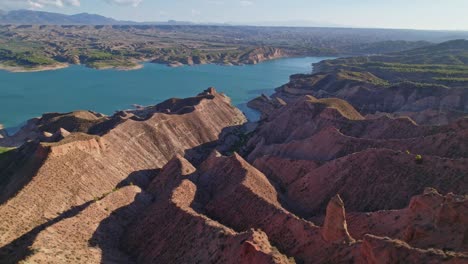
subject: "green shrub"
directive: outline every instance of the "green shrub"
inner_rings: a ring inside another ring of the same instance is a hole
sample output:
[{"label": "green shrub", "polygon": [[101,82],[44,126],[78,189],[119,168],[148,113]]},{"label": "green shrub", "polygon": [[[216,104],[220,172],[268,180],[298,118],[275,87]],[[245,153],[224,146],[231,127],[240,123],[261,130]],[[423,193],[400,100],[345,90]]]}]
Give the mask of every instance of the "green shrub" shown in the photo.
[{"label": "green shrub", "polygon": [[416,155],[415,158],[415,162],[418,164],[422,164],[423,162],[423,157],[420,155]]},{"label": "green shrub", "polygon": [[113,56],[111,53],[103,51],[95,50],[91,50],[86,54],[87,56],[87,61],[93,62],[92,61],[108,60],[113,58]]},{"label": "green shrub", "polygon": [[7,152],[12,149],[10,148],[8,148],[0,147],[0,154],[2,154]]}]

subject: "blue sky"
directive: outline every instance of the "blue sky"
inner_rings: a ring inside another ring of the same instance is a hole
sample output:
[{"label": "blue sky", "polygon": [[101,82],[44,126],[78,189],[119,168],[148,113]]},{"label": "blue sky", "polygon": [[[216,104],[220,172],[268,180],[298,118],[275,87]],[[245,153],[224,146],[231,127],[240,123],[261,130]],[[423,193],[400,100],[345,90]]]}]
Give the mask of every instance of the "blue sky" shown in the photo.
[{"label": "blue sky", "polygon": [[263,22],[275,22],[279,24],[284,21],[311,24],[305,21],[317,22],[323,25],[337,25],[357,27],[370,27],[393,28],[468,30],[468,0],[326,0],[181,0],[0,0],[0,9],[13,9],[22,8],[66,13],[70,14],[82,12],[95,13],[123,20],[146,21],[165,21],[170,19],[200,22],[258,23]]}]

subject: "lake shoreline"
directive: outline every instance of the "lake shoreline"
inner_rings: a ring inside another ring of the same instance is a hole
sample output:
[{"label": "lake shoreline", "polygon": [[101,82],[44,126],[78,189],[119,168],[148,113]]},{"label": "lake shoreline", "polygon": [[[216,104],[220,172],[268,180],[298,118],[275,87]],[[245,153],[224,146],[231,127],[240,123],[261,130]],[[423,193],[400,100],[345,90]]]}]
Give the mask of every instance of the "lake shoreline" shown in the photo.
[{"label": "lake shoreline", "polygon": [[[38,72],[53,71],[67,68],[71,66],[72,65],[80,66],[82,64],[76,64],[60,63],[60,64],[44,66],[36,67],[32,68],[16,66],[9,66],[0,64],[0,70],[6,71],[12,73],[29,73]],[[143,63],[142,63],[137,64],[137,65],[129,67],[125,67],[121,66],[115,67],[112,66],[99,68],[91,67],[84,65],[83,66],[91,69],[100,70],[110,70],[127,71],[138,70],[143,68],[144,67]]]},{"label": "lake shoreline", "polygon": [[236,66],[255,65],[260,64],[271,61],[283,59],[294,58],[301,58],[301,56],[283,56],[264,60],[257,63],[249,64],[226,63],[208,62],[196,64],[185,64],[177,61],[175,62],[161,62],[150,60],[146,60],[134,61],[135,65],[127,67],[128,66],[114,66],[94,67],[83,64],[57,63],[59,64],[35,67],[31,68],[18,66],[11,66],[5,65],[0,63],[0,70],[9,72],[14,73],[24,73],[37,72],[52,71],[67,68],[73,65],[79,66],[83,66],[87,68],[98,70],[107,70],[128,71],[139,70],[144,68],[144,64],[150,63],[164,65],[170,68],[176,68],[188,66],[213,65],[223,66],[230,67]]},{"label": "lake shoreline", "polygon": [[290,75],[300,73],[310,73],[312,69],[312,64],[331,57],[302,57],[298,58],[285,58],[266,61],[255,65],[245,65],[241,67],[227,67],[217,64],[204,64],[187,67],[171,68],[164,64],[147,61],[139,66],[140,70],[110,69],[100,71],[81,65],[70,64],[66,69],[52,71],[46,74],[27,73],[16,74],[5,71],[0,71],[0,77],[6,84],[0,98],[0,112],[9,114],[1,116],[0,121],[11,135],[24,121],[40,116],[44,113],[57,112],[61,113],[74,111],[78,109],[91,110],[111,116],[116,110],[127,109],[132,105],[154,105],[172,97],[184,98],[192,96],[211,86],[217,87],[219,91],[225,93],[233,100],[233,104],[245,112],[248,117],[255,116],[251,109],[245,105],[248,101],[264,93],[274,92],[274,89],[288,82]]},{"label": "lake shoreline", "polygon": [[10,66],[2,64],[0,64],[0,70],[1,70],[13,73],[28,73],[35,72],[50,71],[64,69],[69,67],[70,65],[67,63],[60,63],[60,64],[41,66],[32,68],[17,66]]},{"label": "lake shoreline", "polygon": [[89,67],[85,65],[84,66],[91,69],[98,70],[108,70],[125,71],[129,71],[138,70],[144,68],[144,62],[140,63],[139,63],[133,66],[128,67],[122,66],[108,66],[96,68],[94,67]]}]

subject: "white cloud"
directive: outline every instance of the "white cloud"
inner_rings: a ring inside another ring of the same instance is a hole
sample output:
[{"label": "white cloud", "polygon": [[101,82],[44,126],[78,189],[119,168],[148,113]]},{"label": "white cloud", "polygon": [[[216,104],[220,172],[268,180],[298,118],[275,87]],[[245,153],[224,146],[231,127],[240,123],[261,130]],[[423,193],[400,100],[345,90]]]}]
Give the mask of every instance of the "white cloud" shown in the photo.
[{"label": "white cloud", "polygon": [[[11,9],[27,8],[36,9],[40,9],[48,7],[60,7],[58,8],[65,7],[74,6],[76,7],[81,5],[81,0],[0,0],[0,8]],[[144,0],[100,0],[106,2],[110,4],[114,4],[132,6],[136,7]]]},{"label": "white cloud", "polygon": [[106,0],[106,2],[113,4],[126,5],[130,5],[136,7],[144,0]]},{"label": "white cloud", "polygon": [[[47,6],[54,6],[58,7],[71,6],[80,6],[80,0],[27,0],[27,4],[32,8],[43,8]],[[23,1],[19,1],[17,2],[21,2]]]},{"label": "white cloud", "polygon": [[240,0],[240,5],[245,7],[246,6],[250,6],[254,5],[254,2],[246,0],[242,0],[241,2]]},{"label": "white cloud", "polygon": [[44,5],[37,2],[29,1],[29,4],[31,8],[43,8],[44,6]]},{"label": "white cloud", "polygon": [[67,0],[68,3],[73,6],[80,6],[80,0]]}]

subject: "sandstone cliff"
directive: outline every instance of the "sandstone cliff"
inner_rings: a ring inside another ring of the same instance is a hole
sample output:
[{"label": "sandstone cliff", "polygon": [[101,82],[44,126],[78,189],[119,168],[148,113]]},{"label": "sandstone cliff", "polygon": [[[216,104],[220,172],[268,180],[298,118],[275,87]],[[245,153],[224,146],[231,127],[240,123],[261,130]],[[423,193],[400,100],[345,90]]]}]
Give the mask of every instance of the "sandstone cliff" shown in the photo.
[{"label": "sandstone cliff", "polygon": [[158,63],[165,64],[171,67],[178,67],[186,65],[192,66],[193,65],[198,65],[212,63],[229,66],[235,65],[256,64],[269,60],[281,58],[288,56],[288,54],[284,49],[268,46],[258,46],[260,47],[248,48],[242,48],[224,51],[212,52],[205,54],[194,54],[190,51],[186,54],[170,54],[160,55],[152,61]]}]

